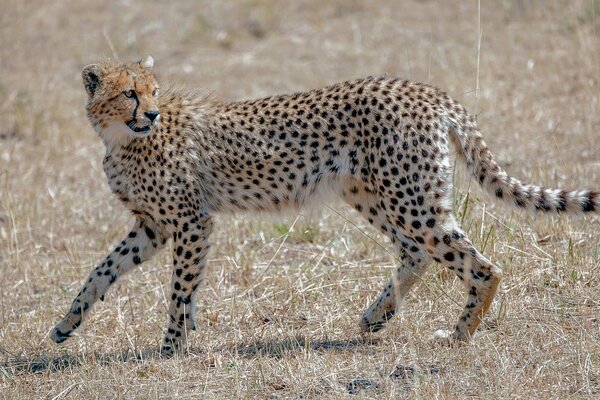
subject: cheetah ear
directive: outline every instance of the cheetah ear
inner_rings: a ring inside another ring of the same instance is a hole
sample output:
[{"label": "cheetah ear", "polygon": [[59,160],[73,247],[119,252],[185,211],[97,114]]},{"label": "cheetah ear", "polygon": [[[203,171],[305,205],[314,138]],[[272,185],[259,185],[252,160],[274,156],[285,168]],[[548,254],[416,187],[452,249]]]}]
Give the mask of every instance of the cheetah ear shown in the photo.
[{"label": "cheetah ear", "polygon": [[141,66],[142,66],[148,69],[152,69],[154,65],[154,60],[152,56],[148,55],[144,60],[140,61]]},{"label": "cheetah ear", "polygon": [[96,64],[92,64],[85,67],[82,72],[82,76],[85,89],[90,97],[93,96],[100,84],[101,68]]}]

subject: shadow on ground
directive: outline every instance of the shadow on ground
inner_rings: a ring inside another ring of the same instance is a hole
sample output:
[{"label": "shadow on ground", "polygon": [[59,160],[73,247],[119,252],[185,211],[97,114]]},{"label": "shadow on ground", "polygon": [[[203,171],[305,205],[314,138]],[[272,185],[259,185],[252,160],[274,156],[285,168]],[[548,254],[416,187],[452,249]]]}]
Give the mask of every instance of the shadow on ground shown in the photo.
[{"label": "shadow on ground", "polygon": [[[101,365],[131,362],[143,362],[144,360],[161,358],[158,349],[148,348],[139,351],[127,350],[122,352],[83,354],[66,354],[58,356],[46,355],[22,356],[9,355],[7,360],[0,362],[0,374],[9,375],[28,373],[57,372],[64,370],[75,369],[86,363],[92,362]],[[242,344],[235,347],[222,347],[216,351],[234,352],[245,358],[264,357],[271,357],[280,358],[291,352],[302,349],[325,352],[334,352],[349,351],[360,348],[365,348],[377,344],[380,340],[366,339],[336,340],[320,341],[298,336],[288,339],[276,341],[257,341],[247,344]],[[192,348],[188,352],[193,355],[202,354],[201,350]]]},{"label": "shadow on ground", "polygon": [[350,351],[359,348],[365,348],[377,344],[381,341],[377,339],[363,339],[337,340],[327,340],[323,341],[317,340],[311,340],[302,336],[298,336],[293,338],[276,341],[256,341],[249,344],[243,344],[235,347],[236,352],[246,358],[253,358],[257,356],[262,356],[279,358],[290,352],[302,349],[307,350],[327,352],[335,352]]},{"label": "shadow on ground", "polygon": [[0,374],[9,375],[28,373],[57,372],[64,370],[76,369],[86,363],[94,362],[100,365],[107,365],[134,361],[136,362],[161,357],[157,349],[146,349],[136,352],[129,350],[123,352],[102,354],[102,353],[54,356],[42,355],[10,357],[7,361],[0,362]]}]

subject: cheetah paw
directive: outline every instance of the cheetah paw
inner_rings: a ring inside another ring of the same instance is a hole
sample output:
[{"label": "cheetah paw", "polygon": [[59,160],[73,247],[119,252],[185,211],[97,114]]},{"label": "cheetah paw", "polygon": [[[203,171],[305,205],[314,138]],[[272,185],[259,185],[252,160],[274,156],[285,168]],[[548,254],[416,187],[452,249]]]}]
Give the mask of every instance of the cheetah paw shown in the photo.
[{"label": "cheetah paw", "polygon": [[50,335],[50,339],[54,341],[54,342],[58,344],[63,342],[68,339],[71,335],[72,331],[61,331],[57,325],[51,332]]},{"label": "cheetah paw", "polygon": [[164,358],[171,358],[175,355],[175,351],[172,347],[164,346],[163,346],[160,351],[160,356]]},{"label": "cheetah paw", "polygon": [[462,335],[460,335],[457,331],[453,332],[446,330],[442,330],[435,331],[431,338],[434,343],[445,346],[453,346],[461,344],[465,344],[470,341],[470,337],[466,337]]},{"label": "cheetah paw", "polygon": [[364,318],[360,320],[359,326],[361,331],[367,333],[373,333],[377,332],[383,328],[384,324],[381,322],[369,322],[368,319]]},{"label": "cheetah paw", "polygon": [[161,357],[168,358],[173,358],[176,354],[180,354],[185,346],[185,344],[180,340],[168,339],[164,339],[161,347],[160,352]]},{"label": "cheetah paw", "polygon": [[360,328],[363,332],[370,333],[375,333],[383,329],[387,323],[395,315],[395,310],[388,310],[379,320],[371,322],[367,316],[362,317],[359,323]]},{"label": "cheetah paw", "polygon": [[432,336],[431,339],[434,343],[447,346],[454,344],[456,340],[454,338],[451,331],[442,329],[435,331]]}]

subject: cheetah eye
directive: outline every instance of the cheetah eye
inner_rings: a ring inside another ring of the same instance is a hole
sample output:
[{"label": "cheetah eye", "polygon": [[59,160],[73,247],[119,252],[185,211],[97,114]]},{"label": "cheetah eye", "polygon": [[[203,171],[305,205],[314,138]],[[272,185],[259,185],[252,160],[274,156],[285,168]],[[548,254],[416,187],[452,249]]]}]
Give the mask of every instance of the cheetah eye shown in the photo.
[{"label": "cheetah eye", "polygon": [[133,98],[135,95],[135,91],[133,90],[126,90],[128,91],[124,91],[123,94],[128,98]]},{"label": "cheetah eye", "polygon": [[158,88],[155,88],[152,92],[152,96],[156,97],[158,94]]}]

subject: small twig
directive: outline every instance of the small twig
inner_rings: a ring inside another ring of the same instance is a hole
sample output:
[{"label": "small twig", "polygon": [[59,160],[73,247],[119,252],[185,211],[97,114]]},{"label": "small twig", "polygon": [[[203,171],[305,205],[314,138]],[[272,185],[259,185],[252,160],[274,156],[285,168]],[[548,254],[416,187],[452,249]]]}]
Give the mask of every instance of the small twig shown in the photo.
[{"label": "small twig", "polygon": [[111,40],[106,31],[106,29],[103,29],[102,33],[107,42],[112,54],[113,58],[117,59],[118,60],[119,58],[115,48],[112,41]]},{"label": "small twig", "polygon": [[61,392],[59,394],[52,398],[52,400],[56,400],[67,395],[72,391],[75,386],[79,385],[79,383],[74,383],[68,387]]}]

